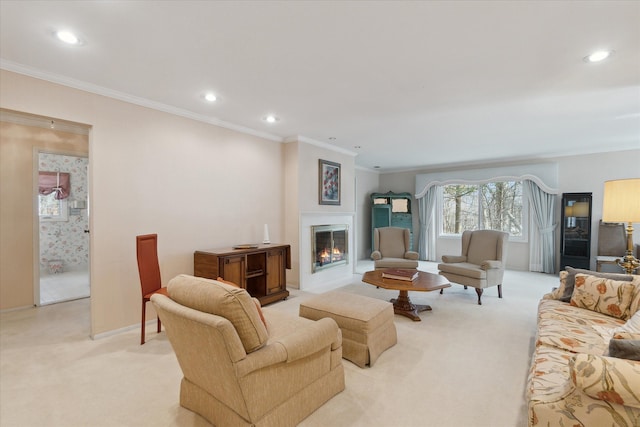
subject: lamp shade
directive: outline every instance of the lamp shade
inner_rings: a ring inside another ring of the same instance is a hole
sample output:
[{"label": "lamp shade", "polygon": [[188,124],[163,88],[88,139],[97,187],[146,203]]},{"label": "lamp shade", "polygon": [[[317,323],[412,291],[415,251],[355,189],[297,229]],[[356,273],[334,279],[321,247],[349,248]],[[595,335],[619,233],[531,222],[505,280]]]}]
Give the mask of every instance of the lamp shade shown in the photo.
[{"label": "lamp shade", "polygon": [[574,216],[573,211],[573,206],[565,206],[565,217],[572,217]]},{"label": "lamp shade", "polygon": [[589,217],[589,203],[587,202],[576,202],[573,206],[573,215],[571,216],[578,217]]},{"label": "lamp shade", "polygon": [[640,178],[606,181],[604,185],[603,208],[603,222],[640,222]]}]

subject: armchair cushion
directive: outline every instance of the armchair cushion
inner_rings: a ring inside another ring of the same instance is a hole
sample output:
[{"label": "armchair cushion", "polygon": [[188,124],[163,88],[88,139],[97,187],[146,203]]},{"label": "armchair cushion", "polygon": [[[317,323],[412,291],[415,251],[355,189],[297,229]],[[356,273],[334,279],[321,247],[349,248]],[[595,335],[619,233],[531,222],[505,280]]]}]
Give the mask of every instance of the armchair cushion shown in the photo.
[{"label": "armchair cushion", "polygon": [[569,364],[572,382],[579,389],[592,398],[604,401],[636,408],[640,408],[640,369],[640,362],[623,359],[580,353],[571,357]]},{"label": "armchair cushion", "polygon": [[170,297],[179,304],[204,312],[217,315],[228,319],[233,325],[236,330],[246,352],[250,353],[260,348],[267,342],[268,334],[266,327],[262,322],[254,301],[245,289],[240,288],[212,280],[183,274],[177,276],[168,283],[168,292]]}]

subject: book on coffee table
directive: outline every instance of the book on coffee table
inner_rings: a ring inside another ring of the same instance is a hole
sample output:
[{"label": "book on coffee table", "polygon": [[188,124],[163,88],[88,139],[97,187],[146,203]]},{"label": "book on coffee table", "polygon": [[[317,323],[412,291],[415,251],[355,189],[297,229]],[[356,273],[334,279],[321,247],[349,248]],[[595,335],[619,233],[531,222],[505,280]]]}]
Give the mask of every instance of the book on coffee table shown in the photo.
[{"label": "book on coffee table", "polygon": [[412,281],[418,277],[418,271],[414,269],[404,269],[391,268],[383,270],[382,275],[383,278],[388,278],[398,280]]}]

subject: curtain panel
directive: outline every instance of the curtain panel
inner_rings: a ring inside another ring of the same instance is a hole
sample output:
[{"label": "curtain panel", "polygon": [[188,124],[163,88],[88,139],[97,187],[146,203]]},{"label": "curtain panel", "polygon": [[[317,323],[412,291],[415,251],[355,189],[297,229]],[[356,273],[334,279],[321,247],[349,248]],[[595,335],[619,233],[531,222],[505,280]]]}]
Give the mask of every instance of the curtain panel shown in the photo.
[{"label": "curtain panel", "polygon": [[433,218],[435,210],[437,187],[431,187],[425,194],[424,196],[418,199],[419,219],[419,235],[418,244],[419,260],[436,261],[435,246],[434,222]]},{"label": "curtain panel", "polygon": [[546,273],[555,273],[555,229],[558,223],[554,223],[555,209],[555,195],[548,193],[543,190],[534,182],[530,180],[523,180],[523,189],[529,201],[538,233],[530,232],[530,258],[529,267],[530,271],[540,271]]},{"label": "curtain panel", "polygon": [[52,172],[40,171],[38,179],[38,193],[41,195],[48,195],[55,192],[54,199],[60,200],[68,198],[70,193],[70,174],[61,172]]}]

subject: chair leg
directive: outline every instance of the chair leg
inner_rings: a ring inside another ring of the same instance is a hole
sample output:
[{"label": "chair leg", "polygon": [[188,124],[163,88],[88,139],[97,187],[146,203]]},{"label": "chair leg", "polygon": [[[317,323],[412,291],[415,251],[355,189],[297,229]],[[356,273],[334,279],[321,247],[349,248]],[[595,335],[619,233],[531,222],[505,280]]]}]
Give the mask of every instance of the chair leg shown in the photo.
[{"label": "chair leg", "polygon": [[146,310],[146,303],[143,299],[142,306],[142,312],[141,331],[141,344],[142,346],[145,342],[145,330]]},{"label": "chair leg", "polygon": [[502,285],[500,285],[502,284],[498,285],[498,292],[499,298],[502,298]]},{"label": "chair leg", "polygon": [[464,285],[464,288],[465,290],[468,289],[468,286]]},{"label": "chair leg", "polygon": [[478,296],[478,305],[481,305],[481,297],[483,293],[483,289],[479,288],[476,288],[476,292]]},{"label": "chair leg", "polygon": [[161,331],[161,321],[159,317],[157,319],[157,332],[160,333]]},{"label": "chair leg", "polygon": [[440,293],[442,296],[443,292],[443,289],[440,289]]}]

